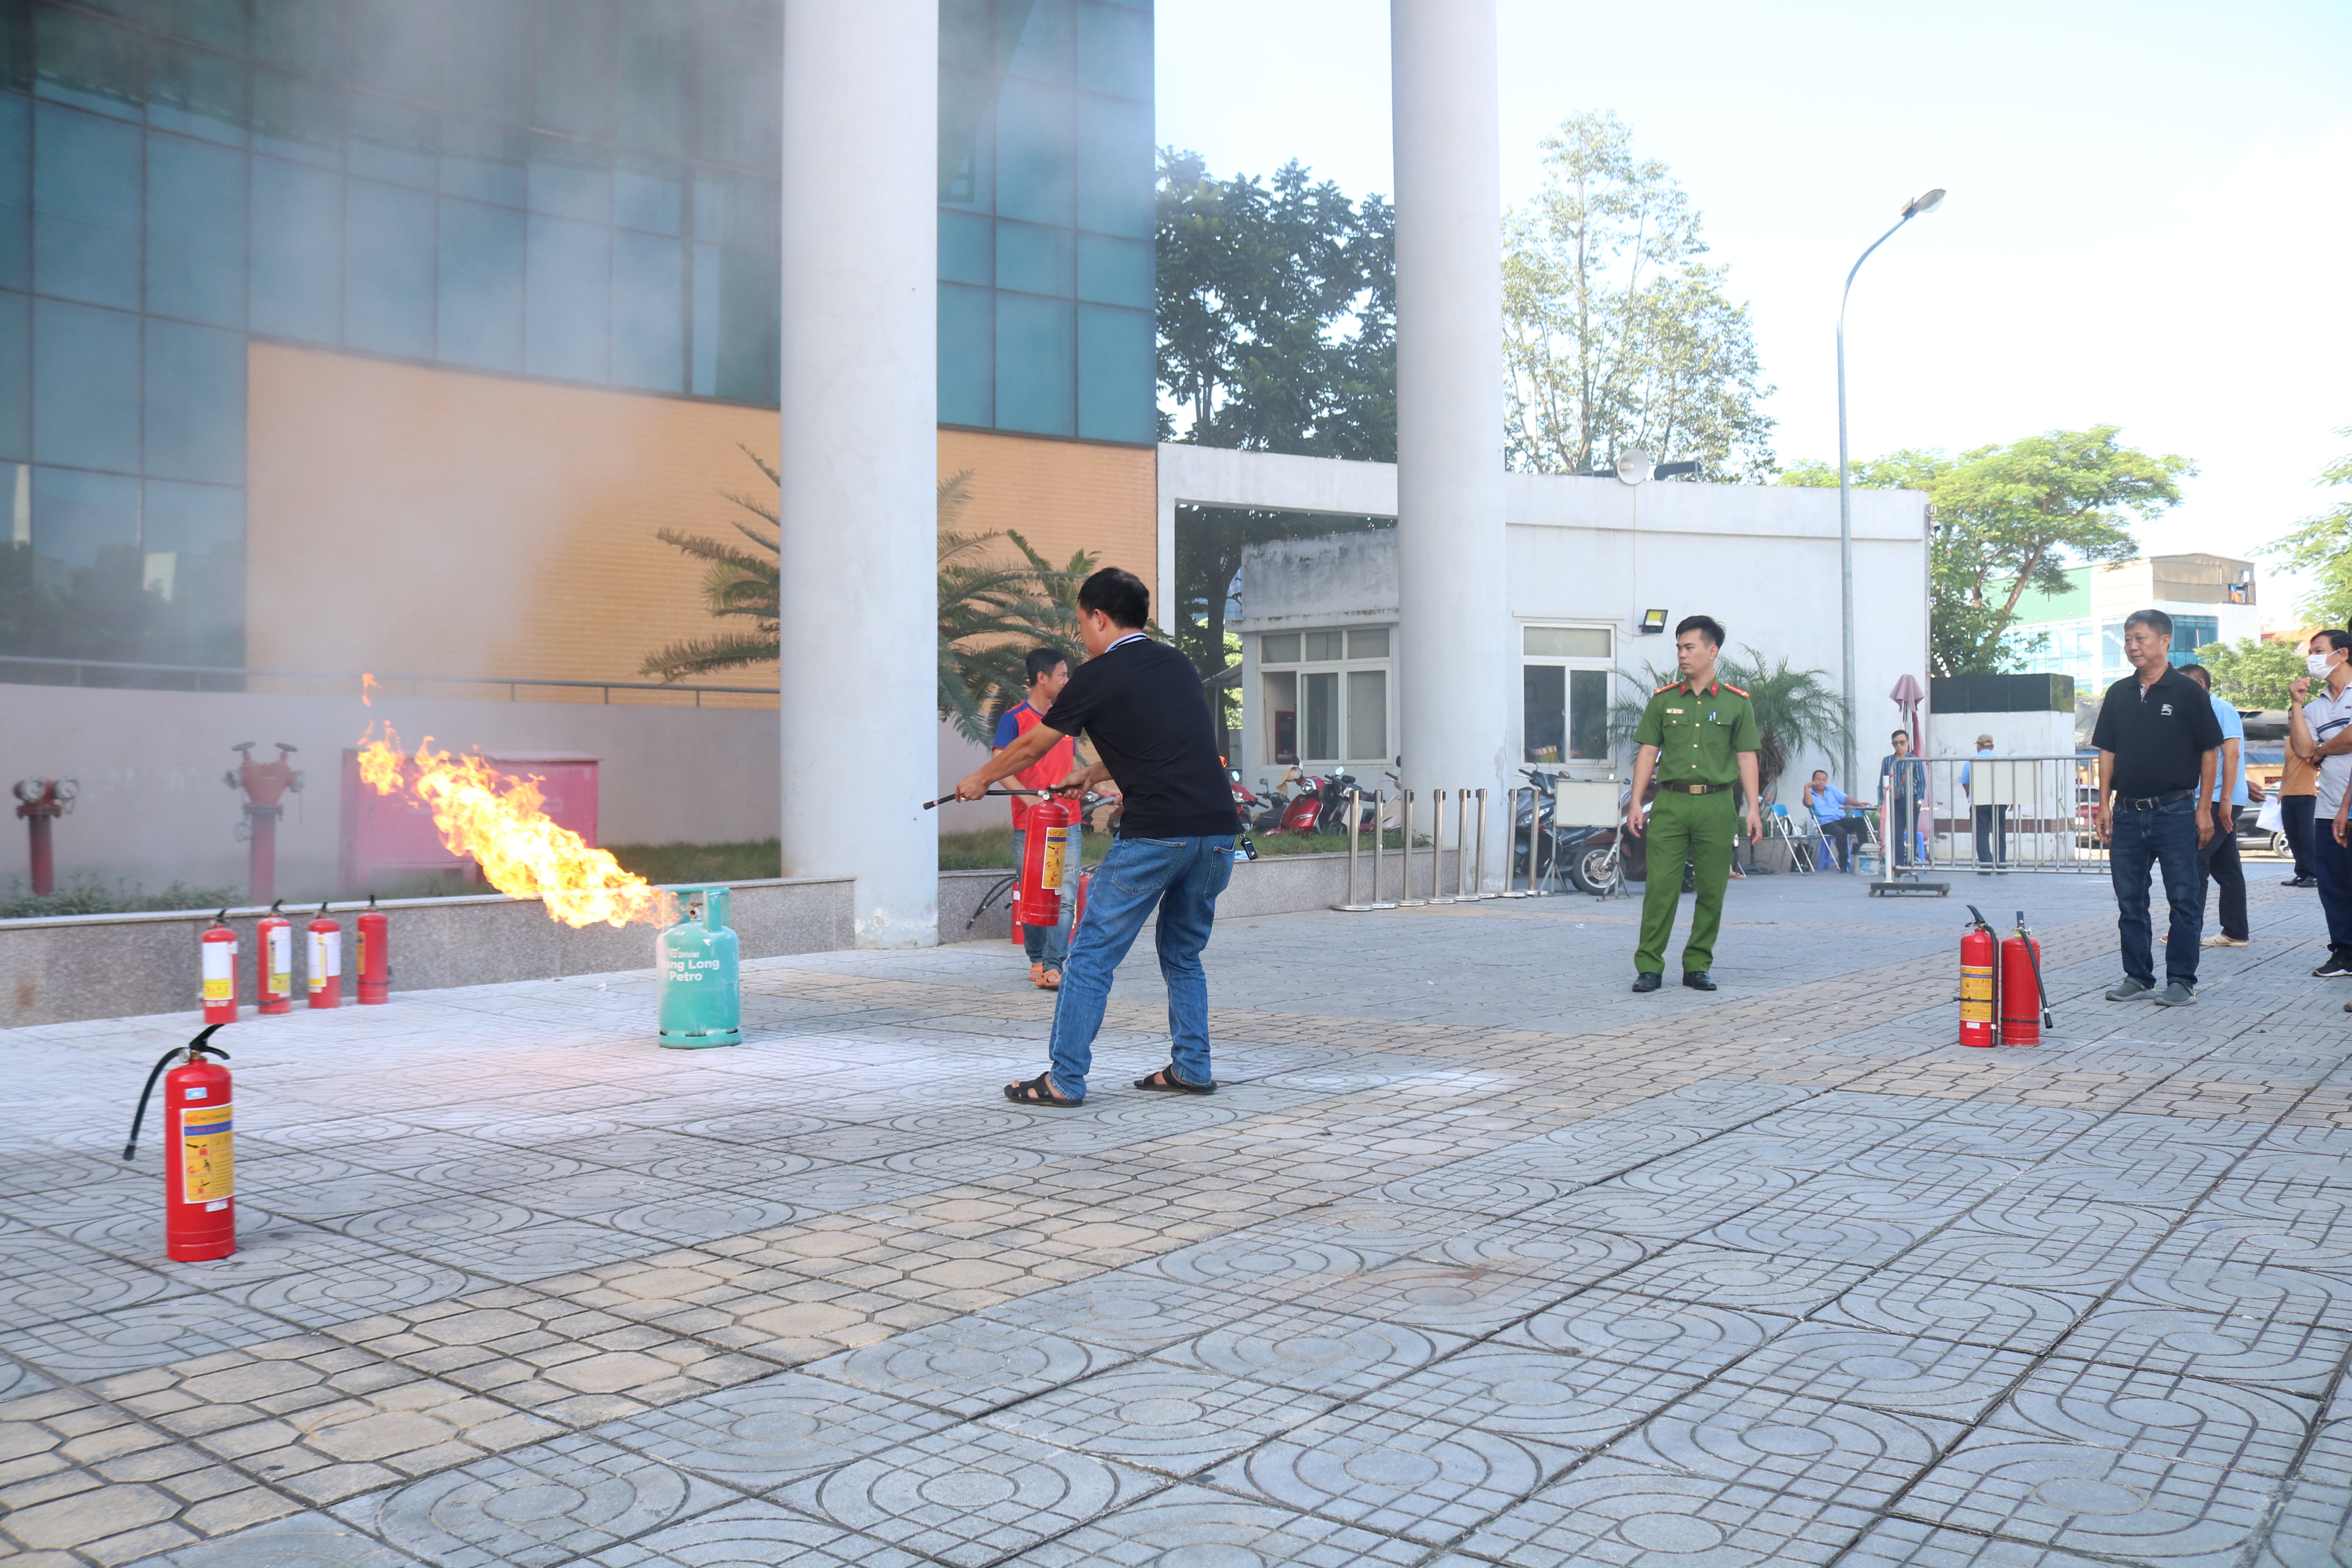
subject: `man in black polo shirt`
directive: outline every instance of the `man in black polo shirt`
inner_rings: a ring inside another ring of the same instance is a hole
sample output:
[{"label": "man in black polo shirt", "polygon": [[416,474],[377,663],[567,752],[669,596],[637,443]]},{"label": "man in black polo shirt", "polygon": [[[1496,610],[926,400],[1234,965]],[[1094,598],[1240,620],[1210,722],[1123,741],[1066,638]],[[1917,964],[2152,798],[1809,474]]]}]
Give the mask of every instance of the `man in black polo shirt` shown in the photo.
[{"label": "man in black polo shirt", "polygon": [[1169,994],[1172,1049],[1171,1065],[1136,1082],[1139,1089],[1202,1094],[1214,1092],[1202,952],[1211,934],[1215,900],[1229,880],[1237,818],[1200,676],[1185,655],[1145,637],[1149,590],[1131,572],[1106,567],[1082,584],[1076,601],[1080,637],[1090,657],[1072,675],[1047,716],[957,785],[960,799],[979,800],[989,784],[1027,767],[1065,737],[1086,732],[1099,762],[1072,772],[1059,788],[1080,789],[1108,776],[1125,797],[1118,838],[1092,880],[1085,915],[1071,942],[1052,1026],[1049,1070],[1003,1091],[1017,1102],[1060,1106],[1081,1104],[1114,971],[1154,910],[1158,910],[1156,949]]},{"label": "man in black polo shirt", "polygon": [[[2210,810],[2222,733],[2204,689],[2170,665],[2171,618],[2162,611],[2143,608],[2126,619],[2124,650],[2135,673],[2107,689],[2092,739],[2099,753],[2100,791],[2096,831],[2110,846],[2111,881],[2118,901],[2124,981],[2105,994],[2112,1001],[2149,999],[2168,1006],[2191,1003],[2197,979],[2203,900],[2199,850],[2215,829]],[[2149,884],[2151,865],[2159,868],[2170,915],[2166,949],[2166,985],[2157,989],[2152,950]]]}]

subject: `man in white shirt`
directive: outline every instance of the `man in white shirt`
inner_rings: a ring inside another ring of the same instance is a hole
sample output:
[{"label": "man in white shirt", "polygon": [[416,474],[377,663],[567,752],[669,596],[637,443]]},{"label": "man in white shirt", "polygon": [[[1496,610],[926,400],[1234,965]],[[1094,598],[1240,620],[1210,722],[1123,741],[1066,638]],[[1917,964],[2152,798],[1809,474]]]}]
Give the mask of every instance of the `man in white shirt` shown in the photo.
[{"label": "man in white shirt", "polygon": [[[1972,762],[1962,763],[1959,783],[1969,794],[1973,805],[1975,851],[1979,876],[2005,869],[2008,805],[1979,798]],[[1989,733],[1980,733],[1976,742],[1974,759],[1990,759],[1997,754],[1993,737]],[[1989,770],[1983,795],[1990,797],[2000,793],[1991,774],[1999,770]]]},{"label": "man in white shirt", "polygon": [[2330,953],[2314,973],[2323,977],[2352,977],[2352,846],[2347,846],[2347,810],[2352,805],[2352,632],[2329,628],[2314,634],[2307,658],[2307,675],[2291,684],[2290,744],[2307,754],[2315,754],[2318,765],[2313,847],[2319,896],[2327,922]]}]

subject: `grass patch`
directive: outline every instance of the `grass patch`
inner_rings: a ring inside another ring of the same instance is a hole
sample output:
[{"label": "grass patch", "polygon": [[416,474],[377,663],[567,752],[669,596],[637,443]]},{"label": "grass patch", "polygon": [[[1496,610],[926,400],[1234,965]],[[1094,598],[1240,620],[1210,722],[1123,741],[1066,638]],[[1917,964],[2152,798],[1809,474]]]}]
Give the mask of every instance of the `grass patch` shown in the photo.
[{"label": "grass patch", "polygon": [[119,881],[110,888],[92,879],[77,879],[44,897],[27,892],[21,881],[12,878],[6,896],[0,898],[0,920],[97,914],[184,910],[234,907],[246,903],[246,889],[240,887],[192,885],[175,881],[155,893]]},{"label": "grass patch", "polygon": [[761,840],[712,844],[606,845],[624,868],[656,884],[713,883],[770,879],[781,876],[781,839],[772,837]]},{"label": "grass patch", "polygon": [[[1349,845],[1349,836],[1344,833],[1323,835],[1305,835],[1285,834],[1255,836],[1254,841],[1261,858],[1278,856],[1347,852]],[[1381,835],[1385,849],[1401,850],[1405,847],[1402,830],[1391,830]],[[1373,835],[1360,836],[1360,852],[1368,854],[1373,850]],[[1416,847],[1426,847],[1426,835],[1416,837]]]}]

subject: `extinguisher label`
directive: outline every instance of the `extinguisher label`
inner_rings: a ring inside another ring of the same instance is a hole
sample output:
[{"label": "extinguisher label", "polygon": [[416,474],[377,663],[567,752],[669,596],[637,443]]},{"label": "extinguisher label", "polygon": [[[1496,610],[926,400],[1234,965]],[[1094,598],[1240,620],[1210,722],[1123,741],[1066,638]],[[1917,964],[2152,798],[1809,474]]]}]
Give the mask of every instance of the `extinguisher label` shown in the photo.
[{"label": "extinguisher label", "polygon": [[181,1138],[184,1202],[210,1203],[234,1196],[232,1106],[226,1104],[189,1107],[181,1115]]},{"label": "extinguisher label", "polygon": [[322,991],[330,976],[340,976],[341,931],[309,932],[308,972],[308,989],[312,992]]},{"label": "extinguisher label", "polygon": [[202,944],[201,957],[202,997],[206,1004],[227,1003],[234,996],[234,964],[236,950],[236,942],[209,942]]},{"label": "extinguisher label", "polygon": [[268,937],[268,952],[270,994],[278,996],[291,995],[291,978],[290,930],[281,927],[271,931]]},{"label": "extinguisher label", "polygon": [[1064,864],[1066,842],[1066,828],[1056,827],[1046,830],[1041,867],[1041,888],[1047,889],[1060,889],[1064,879]]},{"label": "extinguisher label", "polygon": [[357,971],[363,975],[367,969],[367,931],[363,924],[356,931],[356,945]]},{"label": "extinguisher label", "polygon": [[1993,1010],[1994,979],[1991,968],[1964,965],[1961,973],[1960,1016],[1963,1023],[1991,1023]]}]

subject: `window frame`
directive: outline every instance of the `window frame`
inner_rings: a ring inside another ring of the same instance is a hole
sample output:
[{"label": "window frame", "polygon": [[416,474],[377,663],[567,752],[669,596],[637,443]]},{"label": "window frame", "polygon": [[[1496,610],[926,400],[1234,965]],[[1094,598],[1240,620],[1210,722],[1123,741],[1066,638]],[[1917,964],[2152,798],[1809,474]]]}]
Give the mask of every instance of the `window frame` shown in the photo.
[{"label": "window frame", "polygon": [[[1612,625],[1548,618],[1516,622],[1519,634],[1518,660],[1522,677],[1517,742],[1521,766],[1564,770],[1570,768],[1615,767],[1618,749],[1610,736],[1607,720],[1612,682],[1618,670],[1613,659],[1620,647],[1622,628]],[[1531,668],[1561,668],[1561,713],[1562,755],[1555,759],[1537,759],[1531,755],[1525,710],[1526,670]],[[1597,756],[1571,755],[1577,733],[1574,674],[1578,672],[1602,674],[1601,730],[1602,749]],[[1526,651],[1529,632],[1541,630],[1599,632],[1608,639],[1606,655],[1538,654]]]},{"label": "window frame", "polygon": [[[1398,630],[1393,621],[1372,626],[1306,626],[1255,632],[1257,689],[1262,710],[1255,738],[1260,766],[1346,769],[1392,765],[1396,720],[1395,652]],[[1352,676],[1373,673],[1381,676],[1381,756],[1370,757],[1309,755],[1306,747],[1305,677],[1333,674],[1336,698],[1331,727],[1336,751],[1349,752],[1355,723]],[[1292,732],[1297,749],[1296,763],[1280,756],[1276,715],[1283,710],[1271,705],[1268,679],[1293,680]],[[1381,656],[1349,657],[1350,637],[1369,630],[1385,633],[1388,652]],[[1339,641],[1339,658],[1307,658],[1307,637],[1318,633],[1334,635]],[[1297,640],[1300,649],[1297,658],[1267,658],[1267,640],[1279,637]]]}]

